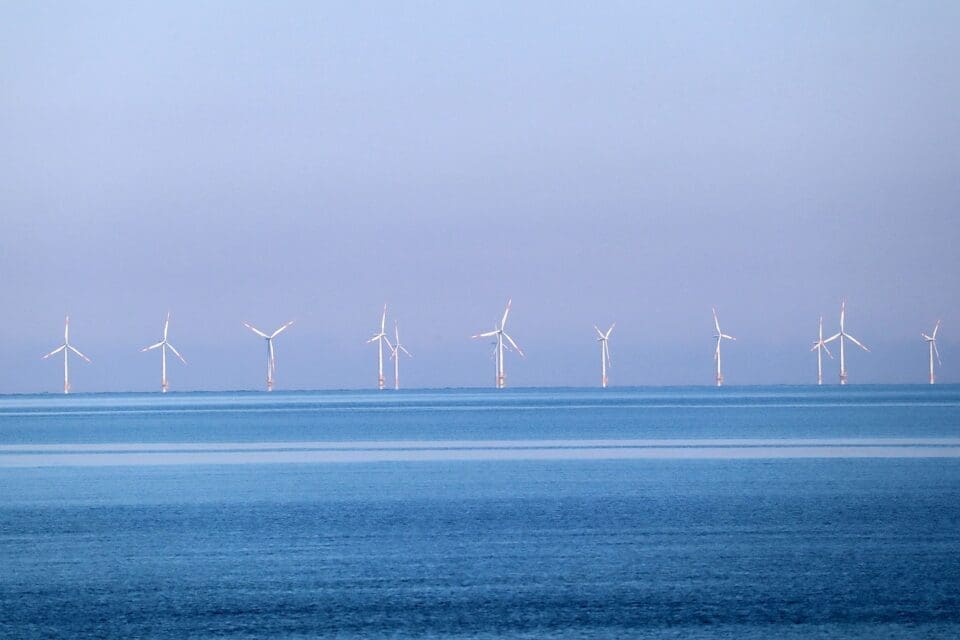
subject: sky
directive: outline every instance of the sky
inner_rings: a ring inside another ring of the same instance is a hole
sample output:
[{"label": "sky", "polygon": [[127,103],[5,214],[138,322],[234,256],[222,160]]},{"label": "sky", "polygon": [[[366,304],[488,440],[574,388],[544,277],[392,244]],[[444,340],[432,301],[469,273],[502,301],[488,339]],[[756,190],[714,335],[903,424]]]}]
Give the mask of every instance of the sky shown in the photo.
[{"label": "sky", "polygon": [[[71,365],[75,392],[157,390],[160,376],[159,354],[138,352],[160,338],[164,313],[172,312],[170,339],[189,363],[170,363],[171,390],[262,389],[265,369],[263,342],[242,326],[243,319],[266,330],[297,320],[276,342],[278,390],[375,387],[377,348],[364,342],[377,331],[383,302],[413,358],[402,361],[401,380],[408,387],[493,386],[490,346],[468,336],[493,328],[508,298],[514,299],[507,330],[527,353],[506,361],[508,386],[597,385],[601,368],[593,325],[617,324],[610,341],[612,385],[712,384],[713,305],[736,342],[723,344],[726,384],[801,384],[815,382],[816,356],[809,351],[822,313],[826,333],[837,331],[840,299],[847,298],[847,330],[872,350],[847,353],[851,383],[924,383],[928,356],[920,334],[942,317],[940,382],[960,382],[960,141],[959,4],[954,2],[463,2],[432,2],[191,2],[3,3],[0,7],[0,393],[61,391],[61,364],[39,358],[62,342],[63,316],[71,314],[71,341],[94,360]],[[826,380],[836,382],[838,363],[827,360]]]}]

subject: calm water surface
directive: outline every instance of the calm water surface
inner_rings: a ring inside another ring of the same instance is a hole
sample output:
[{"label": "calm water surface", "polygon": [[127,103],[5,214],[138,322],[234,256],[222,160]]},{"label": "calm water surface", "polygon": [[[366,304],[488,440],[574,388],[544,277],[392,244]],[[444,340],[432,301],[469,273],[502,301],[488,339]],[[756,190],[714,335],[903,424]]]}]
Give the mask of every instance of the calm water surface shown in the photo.
[{"label": "calm water surface", "polygon": [[960,386],[909,387],[545,390],[330,393],[0,396],[0,638],[309,638],[495,638],[960,638]]}]

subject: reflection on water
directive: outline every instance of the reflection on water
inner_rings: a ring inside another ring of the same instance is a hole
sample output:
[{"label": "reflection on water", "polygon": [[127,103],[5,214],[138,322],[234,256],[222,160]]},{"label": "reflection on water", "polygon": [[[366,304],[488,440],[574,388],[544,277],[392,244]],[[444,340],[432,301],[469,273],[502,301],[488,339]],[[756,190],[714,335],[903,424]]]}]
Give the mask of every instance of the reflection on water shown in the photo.
[{"label": "reflection on water", "polygon": [[854,387],[842,390],[801,389],[520,390],[503,393],[470,392],[117,395],[0,397],[0,638],[340,637],[345,638],[645,637],[654,638],[960,638],[960,388]]}]

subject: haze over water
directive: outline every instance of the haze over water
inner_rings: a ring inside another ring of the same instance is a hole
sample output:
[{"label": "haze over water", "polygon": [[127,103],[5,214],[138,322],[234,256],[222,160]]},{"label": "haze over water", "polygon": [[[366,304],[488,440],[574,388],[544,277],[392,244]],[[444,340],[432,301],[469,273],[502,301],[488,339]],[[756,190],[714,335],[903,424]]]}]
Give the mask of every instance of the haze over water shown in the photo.
[{"label": "haze over water", "polygon": [[960,626],[960,387],[945,386],[505,390],[222,394],[7,396],[0,400],[0,633],[5,638],[355,637],[760,638],[953,638]]},{"label": "haze over water", "polygon": [[64,314],[72,314],[75,343],[94,363],[73,368],[75,391],[145,391],[159,388],[159,355],[137,352],[158,339],[164,312],[173,311],[172,339],[191,365],[171,364],[172,390],[259,389],[263,381],[262,344],[240,324],[276,327],[294,317],[299,323],[278,342],[278,389],[359,388],[375,384],[375,355],[364,341],[375,332],[384,301],[415,358],[405,368],[408,387],[484,386],[491,382],[486,349],[466,337],[492,328],[509,296],[515,300],[510,332],[530,358],[507,364],[511,386],[590,386],[600,376],[592,326],[619,323],[611,339],[613,385],[710,384],[714,304],[726,331],[740,339],[723,354],[729,384],[805,383],[815,381],[815,359],[807,352],[823,313],[828,336],[837,329],[840,298],[848,298],[848,329],[873,352],[848,354],[851,383],[909,383],[926,381],[926,350],[919,334],[942,317],[943,382],[960,382],[960,302],[954,274],[960,272],[960,93],[959,3],[797,3],[493,2],[459,3],[176,2],[4,3],[0,11],[0,233],[1,393],[57,391],[61,384],[56,365],[38,358],[59,344]]}]

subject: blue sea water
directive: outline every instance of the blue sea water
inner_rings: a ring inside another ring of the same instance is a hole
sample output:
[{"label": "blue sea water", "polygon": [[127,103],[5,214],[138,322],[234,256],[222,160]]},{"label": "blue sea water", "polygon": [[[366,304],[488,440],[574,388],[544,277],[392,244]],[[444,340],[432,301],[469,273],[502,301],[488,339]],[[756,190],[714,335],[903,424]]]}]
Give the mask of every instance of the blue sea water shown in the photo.
[{"label": "blue sea water", "polygon": [[466,391],[125,394],[0,397],[0,638],[809,638],[960,638],[960,387],[889,386]]}]

